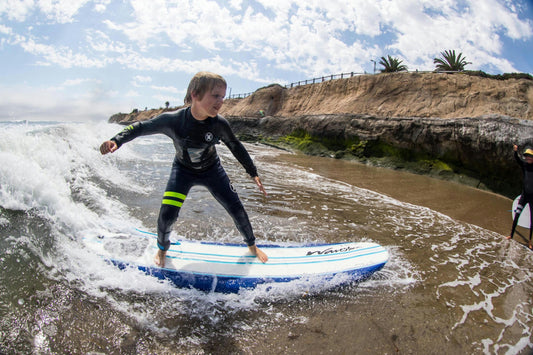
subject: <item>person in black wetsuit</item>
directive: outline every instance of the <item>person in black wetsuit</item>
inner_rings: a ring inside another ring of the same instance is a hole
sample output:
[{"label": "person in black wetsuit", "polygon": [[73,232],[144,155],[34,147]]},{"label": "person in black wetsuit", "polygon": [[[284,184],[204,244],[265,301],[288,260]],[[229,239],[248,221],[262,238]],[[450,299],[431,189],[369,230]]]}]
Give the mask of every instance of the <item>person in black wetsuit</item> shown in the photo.
[{"label": "person in black wetsuit", "polygon": [[524,207],[529,203],[530,211],[530,219],[529,242],[529,248],[533,249],[532,241],[533,223],[533,149],[526,149],[523,154],[525,159],[521,158],[518,153],[518,146],[514,145],[513,147],[515,159],[522,169],[523,177],[523,188],[517,207],[512,227],[511,233],[506,239],[512,239],[520,216]]},{"label": "person in black wetsuit", "polygon": [[138,122],[128,126],[108,141],[103,142],[100,148],[102,154],[113,153],[123,144],[141,136],[160,133],[172,138],[176,152],[170,175],[163,198],[157,223],[158,245],[159,249],[154,260],[158,266],[164,267],[166,253],[170,246],[169,236],[172,226],[177,219],[181,208],[192,186],[197,185],[205,186],[215,198],[230,214],[248,246],[249,250],[263,262],[268,260],[267,255],[255,245],[255,237],[247,213],[221,164],[215,146],[222,141],[254,180],[262,193],[267,195],[259,177],[255,166],[248,152],[232,131],[227,120],[218,114],[225,96],[227,85],[225,80],[217,74],[202,71],[194,76],[189,84],[185,100],[186,107],[174,112],[164,113],[150,120]]}]

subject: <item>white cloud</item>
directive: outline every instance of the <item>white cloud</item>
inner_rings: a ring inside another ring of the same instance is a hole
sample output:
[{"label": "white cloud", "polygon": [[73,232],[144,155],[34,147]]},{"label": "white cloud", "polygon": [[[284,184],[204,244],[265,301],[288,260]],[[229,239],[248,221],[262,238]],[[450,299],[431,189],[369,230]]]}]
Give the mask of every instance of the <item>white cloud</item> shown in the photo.
[{"label": "white cloud", "polygon": [[95,0],[94,3],[94,10],[99,13],[104,13],[106,10],[108,5],[110,4],[111,0]]},{"label": "white cloud", "polygon": [[[142,102],[153,96],[159,103],[162,96],[180,96],[184,90],[182,82],[200,70],[214,71],[234,80],[257,86],[274,82],[285,83],[297,76],[297,80],[344,72],[372,70],[370,60],[389,55],[399,57],[410,69],[430,70],[434,68],[433,59],[446,49],[454,49],[463,53],[473,64],[467,68],[506,72],[517,71],[511,54],[503,51],[510,41],[531,41],[533,36],[533,20],[518,18],[522,3],[505,0],[374,0],[257,0],[253,2],[238,0],[223,1],[203,0],[0,0],[0,62],[5,68],[22,66],[27,67],[40,65],[43,74],[50,70],[62,77],[49,84],[58,90],[67,86],[76,90],[91,86],[84,99],[94,101],[103,95],[118,100],[117,92],[127,93],[121,97]],[[83,80],[92,76],[101,78],[101,82],[88,83]],[[39,82],[39,76],[25,76],[26,82]],[[176,78],[176,82],[159,81],[162,76]],[[108,78],[102,78],[102,70],[112,74]],[[30,71],[20,69],[21,76]]]},{"label": "white cloud", "polygon": [[5,16],[11,20],[20,21],[24,21],[34,6],[34,0],[4,0],[0,2],[0,15]]},{"label": "white cloud", "polygon": [[[74,17],[78,12],[89,0],[2,0],[0,3],[0,16],[2,15],[6,16],[9,20],[24,21],[34,12],[40,11],[50,21],[62,24],[72,22]],[[102,3],[109,0],[103,0],[99,2]]]},{"label": "white cloud", "polygon": [[[498,57],[502,55],[503,44],[499,32],[512,33],[514,39],[532,37],[532,30],[531,21],[520,21],[515,14],[505,8],[495,0],[473,1],[461,2],[466,6],[458,8],[458,2],[449,0],[427,2],[422,0],[406,0],[400,3],[381,2],[383,16],[385,21],[396,35],[396,40],[390,43],[388,47],[411,63],[422,63],[424,69],[433,69],[432,59],[445,49],[455,49],[472,58],[481,58]],[[479,67],[490,62],[485,60],[474,64]],[[513,69],[508,62],[500,69]],[[504,64],[504,61],[498,60],[492,62]]]},{"label": "white cloud", "polygon": [[235,9],[238,10],[240,10],[242,6],[242,0],[229,0],[230,6]]},{"label": "white cloud", "polygon": [[73,17],[78,13],[79,9],[89,2],[89,0],[35,0],[40,10],[46,15],[48,19],[58,23],[68,23],[74,21]]},{"label": "white cloud", "polygon": [[[508,11],[502,4],[495,0],[486,0],[484,1],[472,1],[470,5],[472,17],[475,19],[475,24],[478,29],[486,31],[488,33],[501,30],[509,37],[512,39],[520,39],[525,37],[529,37],[533,35],[533,25],[530,18],[529,22],[520,21],[516,13],[511,11]],[[484,25],[486,27],[480,27]]]},{"label": "white cloud", "polygon": [[[219,68],[226,73],[234,73],[242,65],[232,53],[237,53],[241,60],[250,61],[287,71],[300,71],[307,75],[338,71],[348,68],[361,71],[370,58],[390,54],[399,56],[409,64],[429,68],[433,67],[432,59],[443,49],[471,50],[470,57],[483,57],[482,51],[499,57],[502,53],[502,34],[514,39],[530,38],[533,31],[531,21],[518,20],[517,14],[496,0],[473,1],[435,0],[374,1],[356,0],[351,1],[331,0],[325,3],[321,0],[259,0],[253,9],[249,2],[233,1],[229,3],[206,0],[149,1],[130,0],[132,12],[130,17],[122,16],[125,21],[103,17],[102,22],[109,30],[85,29],[87,46],[101,55],[86,53],[83,48],[70,48],[47,44],[44,40],[30,39],[22,45],[25,50],[41,58],[39,63],[66,67],[102,67],[116,62],[132,70],[195,72],[202,65]],[[72,21],[80,9],[87,4],[88,0],[40,0],[33,6],[61,23]],[[27,1],[15,7],[15,2],[9,1],[4,7],[17,8],[17,19],[34,10]],[[172,57],[155,55],[153,49],[174,48],[177,55]],[[107,8],[111,0],[95,0],[95,9]],[[253,78],[266,77],[257,66],[253,71]],[[202,59],[193,59],[185,53],[201,54]],[[128,44],[114,39],[119,35],[128,39]],[[232,58],[231,67],[225,59],[229,54]]]},{"label": "white cloud", "polygon": [[33,39],[28,39],[20,44],[22,48],[29,53],[41,58],[38,64],[45,66],[54,64],[64,68],[70,68],[74,67],[85,68],[101,68],[110,62],[110,59],[102,58],[97,58],[81,53],[75,53],[71,48],[64,46],[57,47],[52,45],[38,43]]},{"label": "white cloud", "polygon": [[103,52],[107,54],[112,53],[125,53],[129,50],[126,44],[116,41],[112,40],[107,34],[99,30],[88,29],[86,32],[86,38],[89,45],[93,49],[98,52]]}]

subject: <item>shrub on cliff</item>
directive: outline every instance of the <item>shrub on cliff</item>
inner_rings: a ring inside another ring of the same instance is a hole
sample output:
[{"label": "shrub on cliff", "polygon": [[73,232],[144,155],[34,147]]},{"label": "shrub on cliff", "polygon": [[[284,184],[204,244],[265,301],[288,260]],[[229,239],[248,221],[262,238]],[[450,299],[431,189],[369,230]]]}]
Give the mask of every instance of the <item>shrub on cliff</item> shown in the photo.
[{"label": "shrub on cliff", "polygon": [[463,71],[465,66],[473,63],[467,62],[465,57],[462,57],[462,53],[456,56],[455,50],[446,50],[441,53],[442,58],[434,58],[434,64],[436,64],[436,71]]},{"label": "shrub on cliff", "polygon": [[379,63],[381,65],[385,68],[380,70],[383,73],[399,72],[408,70],[407,66],[402,64],[402,60],[397,59],[399,58],[392,57],[388,54],[388,58],[382,57]]},{"label": "shrub on cliff", "polygon": [[498,74],[494,75],[486,73],[482,71],[465,71],[461,73],[472,76],[478,76],[486,78],[494,79],[499,80],[518,79],[522,79],[533,80],[533,76],[527,73],[510,73]]}]

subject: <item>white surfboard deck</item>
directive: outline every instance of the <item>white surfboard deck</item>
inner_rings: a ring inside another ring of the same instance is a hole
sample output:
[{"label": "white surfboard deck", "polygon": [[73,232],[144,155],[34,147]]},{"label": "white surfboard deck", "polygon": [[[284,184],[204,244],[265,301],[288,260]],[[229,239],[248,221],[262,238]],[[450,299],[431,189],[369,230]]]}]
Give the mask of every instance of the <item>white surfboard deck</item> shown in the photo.
[{"label": "white surfboard deck", "polygon": [[[519,218],[518,222],[518,226],[520,226],[526,228],[530,228],[530,208],[529,204],[526,204]],[[514,220],[516,213],[516,211],[520,197],[521,196],[517,196],[513,202],[512,207],[512,219]]]},{"label": "white surfboard deck", "polygon": [[[263,263],[250,253],[246,245],[238,244],[203,242],[180,240],[173,242],[167,253],[164,268],[156,267],[152,260],[157,250],[155,234],[137,230],[133,233],[84,237],[85,244],[107,260],[121,268],[134,267],[161,279],[168,279],[179,287],[191,287],[205,291],[226,292],[237,292],[242,288],[252,288],[260,284],[275,282],[287,282],[303,278],[319,282],[324,282],[338,275],[344,275],[345,283],[363,280],[383,267],[390,257],[388,251],[378,244],[369,242],[352,242],[333,244],[312,244],[291,246],[269,245],[258,245],[269,257],[268,263]],[[133,255],[129,254],[117,255],[105,245],[109,243],[135,243],[140,238],[148,238],[150,247],[141,255]]]}]

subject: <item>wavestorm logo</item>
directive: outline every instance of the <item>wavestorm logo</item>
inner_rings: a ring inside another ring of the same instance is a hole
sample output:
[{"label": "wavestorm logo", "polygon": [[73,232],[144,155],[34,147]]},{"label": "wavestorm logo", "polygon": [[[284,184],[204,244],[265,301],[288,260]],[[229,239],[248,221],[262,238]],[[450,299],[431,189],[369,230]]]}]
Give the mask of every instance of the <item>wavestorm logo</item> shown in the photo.
[{"label": "wavestorm logo", "polygon": [[205,135],[205,140],[206,142],[210,142],[212,141],[214,136],[213,135],[211,132],[207,132]]},{"label": "wavestorm logo", "polygon": [[307,256],[314,255],[322,255],[340,253],[347,252],[353,250],[357,249],[356,248],[352,246],[348,246],[346,247],[336,248],[330,247],[322,250],[310,251],[306,254]]},{"label": "wavestorm logo", "polygon": [[237,191],[231,182],[230,180],[229,184],[231,191],[234,191],[232,192],[237,193]]}]

